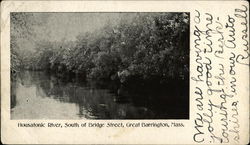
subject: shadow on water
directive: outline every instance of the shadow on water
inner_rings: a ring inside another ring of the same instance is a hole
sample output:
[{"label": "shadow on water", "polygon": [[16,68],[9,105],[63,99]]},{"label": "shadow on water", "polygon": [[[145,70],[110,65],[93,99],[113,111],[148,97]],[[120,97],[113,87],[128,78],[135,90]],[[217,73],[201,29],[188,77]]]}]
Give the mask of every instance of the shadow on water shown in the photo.
[{"label": "shadow on water", "polygon": [[43,72],[38,72],[24,71],[19,74],[16,79],[11,82],[11,118],[14,119],[189,119],[189,86],[182,83],[176,83],[176,85],[170,85],[162,87],[137,87],[136,85],[130,86],[123,86],[118,83],[109,81],[96,81],[90,80],[84,81],[75,77],[59,79],[51,74]]}]

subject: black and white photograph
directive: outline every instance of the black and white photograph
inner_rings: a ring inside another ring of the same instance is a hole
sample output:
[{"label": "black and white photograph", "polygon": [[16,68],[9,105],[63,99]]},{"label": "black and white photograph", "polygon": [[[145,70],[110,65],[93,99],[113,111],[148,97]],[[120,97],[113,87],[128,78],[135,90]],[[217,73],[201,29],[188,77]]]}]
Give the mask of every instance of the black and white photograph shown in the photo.
[{"label": "black and white photograph", "polygon": [[10,118],[13,120],[28,119],[65,119],[69,120],[88,119],[113,119],[117,120],[126,119],[189,119],[189,84],[190,14],[187,12],[11,12],[10,15],[10,91]]}]

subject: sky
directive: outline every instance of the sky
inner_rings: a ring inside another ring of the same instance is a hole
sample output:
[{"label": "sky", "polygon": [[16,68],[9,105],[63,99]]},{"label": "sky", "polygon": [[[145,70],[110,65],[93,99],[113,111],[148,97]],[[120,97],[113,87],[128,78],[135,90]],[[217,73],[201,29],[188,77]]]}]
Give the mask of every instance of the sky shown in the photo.
[{"label": "sky", "polygon": [[34,13],[34,20],[36,21],[40,21],[41,23],[40,24],[35,26],[34,33],[39,36],[37,39],[48,39],[51,41],[59,41],[64,39],[69,41],[71,40],[75,40],[77,35],[78,35],[85,32],[90,31],[90,32],[102,27],[103,26],[108,22],[111,24],[116,24],[120,19],[121,18],[120,13]]},{"label": "sky", "polygon": [[[18,40],[18,44],[22,49],[31,50],[35,48],[35,42],[42,41],[52,41],[50,42],[59,41],[74,41],[78,35],[87,32],[92,32],[97,29],[102,28],[105,24],[116,25],[121,19],[123,17],[127,14],[123,13],[61,13],[55,12],[57,13],[53,13],[49,12],[51,13],[32,13],[32,17],[30,17],[26,20],[32,28],[31,33],[32,33],[31,38],[32,39],[24,38]],[[134,14],[130,15],[131,16]]]}]

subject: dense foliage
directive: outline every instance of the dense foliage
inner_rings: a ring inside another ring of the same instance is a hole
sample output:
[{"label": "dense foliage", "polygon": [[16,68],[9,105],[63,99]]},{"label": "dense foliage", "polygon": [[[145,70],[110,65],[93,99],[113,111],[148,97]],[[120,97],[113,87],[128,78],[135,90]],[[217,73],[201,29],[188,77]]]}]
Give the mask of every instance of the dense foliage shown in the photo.
[{"label": "dense foliage", "polygon": [[[14,47],[16,46],[11,46],[12,50],[12,55],[19,58],[20,61],[15,63],[16,59],[12,58],[12,66],[18,65],[22,68],[36,70],[45,70],[61,74],[70,73],[77,74],[86,78],[119,80],[123,82],[136,79],[139,80],[156,80],[164,83],[171,79],[188,80],[189,58],[189,15],[186,13],[137,13],[131,20],[123,19],[116,25],[112,25],[106,24],[103,28],[90,33],[85,33],[78,36],[76,41],[53,42],[41,41],[37,44],[34,52],[27,52],[23,55],[15,54]],[[12,41],[15,39],[11,37]]]}]

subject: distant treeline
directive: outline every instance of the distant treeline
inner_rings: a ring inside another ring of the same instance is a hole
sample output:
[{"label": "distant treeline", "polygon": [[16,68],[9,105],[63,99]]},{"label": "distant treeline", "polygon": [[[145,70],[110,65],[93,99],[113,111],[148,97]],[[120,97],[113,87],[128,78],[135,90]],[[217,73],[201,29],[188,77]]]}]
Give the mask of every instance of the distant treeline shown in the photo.
[{"label": "distant treeline", "polygon": [[119,80],[123,82],[135,79],[140,80],[156,80],[163,83],[169,80],[188,80],[189,62],[189,13],[138,13],[130,20],[123,19],[116,25],[112,25],[106,24],[103,28],[90,33],[82,34],[78,36],[76,41],[51,42],[47,41],[41,41],[37,43],[35,51],[26,53],[21,55],[12,50],[12,57],[14,58],[11,63],[13,69],[17,69],[44,70],[63,75],[69,73],[77,74],[85,78]]}]

